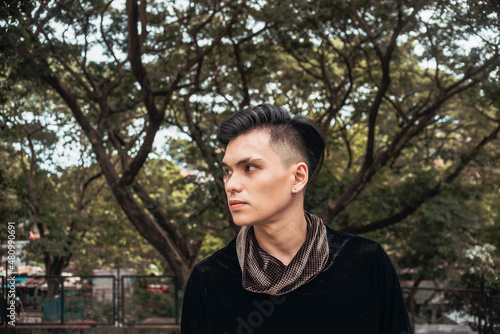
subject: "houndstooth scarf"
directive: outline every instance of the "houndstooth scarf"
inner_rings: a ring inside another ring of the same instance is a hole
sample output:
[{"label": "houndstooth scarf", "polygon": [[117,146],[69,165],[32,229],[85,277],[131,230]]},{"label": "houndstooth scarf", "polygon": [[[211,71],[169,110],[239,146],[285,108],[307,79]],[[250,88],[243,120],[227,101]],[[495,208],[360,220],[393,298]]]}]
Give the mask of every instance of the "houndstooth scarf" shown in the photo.
[{"label": "houndstooth scarf", "polygon": [[241,228],[236,240],[236,246],[239,263],[242,270],[242,282],[244,289],[253,292],[274,295],[282,295],[292,291],[311,280],[322,271],[328,259],[329,252],[326,229],[321,219],[311,214],[305,212],[307,224],[307,231],[306,240],[287,267],[280,261],[263,250],[259,246],[255,236],[253,226],[245,226]]}]

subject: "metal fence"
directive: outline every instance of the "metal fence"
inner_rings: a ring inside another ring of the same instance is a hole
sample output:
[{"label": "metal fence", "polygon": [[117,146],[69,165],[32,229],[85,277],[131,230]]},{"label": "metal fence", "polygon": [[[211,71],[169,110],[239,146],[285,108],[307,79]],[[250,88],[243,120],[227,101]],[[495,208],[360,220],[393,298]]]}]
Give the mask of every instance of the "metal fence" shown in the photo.
[{"label": "metal fence", "polygon": [[146,325],[155,324],[179,324],[179,294],[176,276],[123,276],[118,279],[114,276],[34,276],[16,277],[16,292],[14,301],[8,293],[8,283],[5,277],[0,276],[1,287],[0,306],[1,313],[0,326],[7,326],[11,319],[7,317],[7,305],[15,303],[15,326],[41,326],[45,325],[97,326]]},{"label": "metal fence", "polygon": [[410,318],[413,325],[413,332],[416,334],[431,334],[449,333],[472,334],[496,334],[500,333],[500,296],[491,295],[483,290],[477,289],[458,289],[430,288],[423,287],[415,289],[407,288],[403,288],[403,293],[405,297]]},{"label": "metal fence", "polygon": [[154,324],[179,324],[179,292],[177,278],[174,276],[121,276],[121,323],[125,325],[130,325],[145,324],[149,325]]},{"label": "metal fence", "polygon": [[[138,326],[179,324],[182,296],[176,276],[122,276],[118,279],[114,276],[38,276],[16,277],[16,284],[16,325],[37,326],[49,325],[92,326]],[[416,289],[402,288],[415,334],[459,333],[464,334],[500,334],[500,296],[491,294],[481,289],[452,289],[420,287]],[[0,307],[1,311],[0,326],[6,326],[9,320],[6,307],[11,303],[8,294],[8,280],[0,275],[1,290]]]}]

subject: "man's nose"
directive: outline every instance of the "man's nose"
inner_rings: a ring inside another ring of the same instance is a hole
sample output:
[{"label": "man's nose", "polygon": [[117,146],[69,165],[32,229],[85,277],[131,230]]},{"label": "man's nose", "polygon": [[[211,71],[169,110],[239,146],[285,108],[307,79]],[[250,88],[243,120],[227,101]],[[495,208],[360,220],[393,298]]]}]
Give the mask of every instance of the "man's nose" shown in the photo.
[{"label": "man's nose", "polygon": [[231,175],[226,178],[225,184],[225,188],[226,192],[230,193],[233,192],[241,192],[243,188],[242,184],[241,179],[238,175],[238,174],[233,172]]}]

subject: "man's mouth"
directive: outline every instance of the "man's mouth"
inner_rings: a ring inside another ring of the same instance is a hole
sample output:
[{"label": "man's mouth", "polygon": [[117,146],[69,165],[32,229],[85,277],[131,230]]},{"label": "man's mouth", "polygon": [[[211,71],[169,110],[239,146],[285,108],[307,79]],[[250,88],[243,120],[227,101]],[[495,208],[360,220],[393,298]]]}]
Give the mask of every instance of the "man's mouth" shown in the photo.
[{"label": "man's mouth", "polygon": [[238,200],[230,200],[229,202],[229,206],[231,210],[236,210],[240,208],[241,208],[247,204],[248,203]]}]

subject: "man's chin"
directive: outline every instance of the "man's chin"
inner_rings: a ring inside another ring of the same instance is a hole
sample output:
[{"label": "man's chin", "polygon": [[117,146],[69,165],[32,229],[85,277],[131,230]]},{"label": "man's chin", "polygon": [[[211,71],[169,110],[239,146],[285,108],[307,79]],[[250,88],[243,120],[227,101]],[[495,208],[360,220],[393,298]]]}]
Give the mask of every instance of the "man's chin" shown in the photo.
[{"label": "man's chin", "polygon": [[233,220],[234,224],[240,227],[249,226],[255,225],[254,224],[254,222],[241,221]]},{"label": "man's chin", "polygon": [[255,221],[251,220],[243,219],[240,218],[242,217],[235,217],[233,214],[233,220],[234,224],[240,227],[247,226],[251,226],[255,224]]}]

